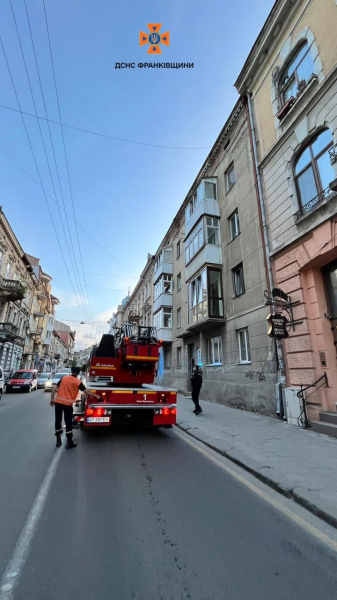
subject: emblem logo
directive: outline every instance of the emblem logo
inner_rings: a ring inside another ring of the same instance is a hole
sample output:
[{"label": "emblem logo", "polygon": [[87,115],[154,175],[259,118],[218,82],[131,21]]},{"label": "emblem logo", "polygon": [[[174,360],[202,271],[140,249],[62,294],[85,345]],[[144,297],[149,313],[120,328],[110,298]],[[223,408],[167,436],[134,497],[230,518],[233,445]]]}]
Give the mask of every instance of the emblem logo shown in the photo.
[{"label": "emblem logo", "polygon": [[169,30],[165,33],[160,34],[159,32],[163,24],[147,24],[147,25],[151,33],[145,33],[140,30],[140,46],[147,44],[151,45],[150,46],[147,52],[149,54],[161,54],[162,52],[160,46],[162,44],[169,46],[170,44],[170,37]]}]

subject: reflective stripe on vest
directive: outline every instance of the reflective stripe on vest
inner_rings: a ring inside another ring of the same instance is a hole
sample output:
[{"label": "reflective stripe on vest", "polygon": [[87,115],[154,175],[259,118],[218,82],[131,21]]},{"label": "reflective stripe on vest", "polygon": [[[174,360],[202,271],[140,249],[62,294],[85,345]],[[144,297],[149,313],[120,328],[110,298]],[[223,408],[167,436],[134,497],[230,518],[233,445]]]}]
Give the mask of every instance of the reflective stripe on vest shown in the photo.
[{"label": "reflective stripe on vest", "polygon": [[61,381],[58,390],[56,398],[55,397],[54,402],[66,405],[71,406],[76,400],[81,382],[78,378],[71,375],[72,376],[64,376]]}]

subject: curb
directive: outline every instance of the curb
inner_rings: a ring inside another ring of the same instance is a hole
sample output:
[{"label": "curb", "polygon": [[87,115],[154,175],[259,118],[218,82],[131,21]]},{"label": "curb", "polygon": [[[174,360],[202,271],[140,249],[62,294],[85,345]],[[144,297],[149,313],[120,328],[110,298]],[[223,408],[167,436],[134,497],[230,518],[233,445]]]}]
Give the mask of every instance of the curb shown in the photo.
[{"label": "curb", "polygon": [[257,479],[285,497],[292,500],[331,526],[337,529],[337,519],[324,511],[317,506],[290,489],[284,489],[281,485],[250,467],[241,461],[233,457],[225,451],[223,451],[209,443],[202,440],[188,430],[178,424],[175,424],[178,428],[211,449],[229,460],[251,474]]}]

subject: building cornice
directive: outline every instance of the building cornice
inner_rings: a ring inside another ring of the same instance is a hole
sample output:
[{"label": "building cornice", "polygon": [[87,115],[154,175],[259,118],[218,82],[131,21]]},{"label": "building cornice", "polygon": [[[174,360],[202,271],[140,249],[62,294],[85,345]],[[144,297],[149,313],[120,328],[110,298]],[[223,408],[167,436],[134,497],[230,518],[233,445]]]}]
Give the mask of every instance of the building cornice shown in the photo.
[{"label": "building cornice", "polygon": [[244,95],[251,90],[252,83],[256,78],[264,67],[264,63],[276,44],[279,43],[279,37],[287,25],[293,18],[294,13],[304,1],[308,2],[308,0],[276,0],[250,52],[238,77],[234,84],[239,94]]}]

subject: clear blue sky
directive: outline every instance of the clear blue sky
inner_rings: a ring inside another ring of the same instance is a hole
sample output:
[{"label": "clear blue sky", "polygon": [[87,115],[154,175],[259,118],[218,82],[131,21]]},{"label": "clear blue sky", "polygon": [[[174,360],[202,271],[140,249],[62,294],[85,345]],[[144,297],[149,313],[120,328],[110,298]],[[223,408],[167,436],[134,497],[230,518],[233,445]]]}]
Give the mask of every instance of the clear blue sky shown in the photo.
[{"label": "clear blue sky", "polygon": [[[218,0],[124,1],[98,0],[45,0],[47,11],[63,122],[119,137],[172,146],[211,147],[237,99],[233,84],[255,39],[273,5],[273,0]],[[79,235],[85,271],[104,275],[85,275],[92,314],[95,319],[106,318],[136,280],[127,276],[139,276],[149,252],[155,252],[207,154],[207,150],[179,150],[154,148],[106,139],[69,129],[64,130],[77,220],[117,259],[121,267],[79,228]],[[41,258],[42,267],[53,277],[53,292],[62,300],[58,310],[58,318],[80,320],[83,316],[73,294],[64,265],[41,189],[0,149],[0,174],[1,204],[24,250]],[[0,32],[23,110],[34,112],[9,0],[2,0],[0,7]],[[50,119],[58,120],[42,0],[26,0]],[[163,48],[162,60],[169,62],[194,62],[194,69],[146,69],[114,70],[115,62],[158,62],[160,58],[147,55],[147,47],[139,48],[139,31],[156,22],[163,24],[162,31],[170,30],[171,45]],[[34,178],[38,177],[20,114],[0,108],[0,143]],[[23,0],[12,0],[39,114],[44,115]],[[26,121],[47,194],[54,195],[36,120],[27,116]],[[65,202],[70,214],[72,210],[59,125],[51,125]],[[1,47],[0,48],[0,104],[18,108]],[[69,258],[55,201],[49,197],[56,227],[68,262]],[[46,124],[41,123],[42,129],[56,185],[57,181]],[[75,250],[77,245],[73,221],[69,219]]]}]

